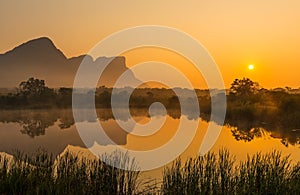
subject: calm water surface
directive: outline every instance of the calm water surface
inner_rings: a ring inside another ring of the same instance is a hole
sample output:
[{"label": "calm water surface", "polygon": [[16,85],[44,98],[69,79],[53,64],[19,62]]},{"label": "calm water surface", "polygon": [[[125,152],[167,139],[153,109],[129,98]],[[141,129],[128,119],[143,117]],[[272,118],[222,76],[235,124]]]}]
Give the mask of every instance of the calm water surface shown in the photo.
[{"label": "calm water surface", "polygon": [[[17,150],[27,153],[33,153],[39,148],[45,149],[57,156],[67,150],[81,151],[83,154],[90,155],[86,147],[91,147],[93,143],[84,144],[79,135],[75,126],[71,109],[56,109],[54,110],[16,110],[0,111],[0,152],[12,154]],[[138,150],[150,150],[161,146],[168,142],[175,135],[181,119],[191,123],[198,123],[198,127],[196,134],[193,140],[186,150],[181,155],[182,159],[195,156],[198,154],[201,143],[209,124],[215,122],[208,122],[200,118],[198,122],[194,116],[181,115],[174,111],[169,111],[173,114],[163,116],[160,114],[154,115],[152,120],[160,122],[165,116],[165,121],[160,129],[149,136],[142,137],[131,134],[139,130],[133,125],[130,132],[126,132],[116,123],[119,121],[127,122],[128,116],[115,119],[110,109],[97,109],[98,119],[93,119],[86,110],[82,110],[82,116],[79,123],[100,123],[104,129],[106,134],[117,144],[129,149]],[[300,146],[299,142],[300,136],[300,130],[294,129],[284,131],[255,127],[248,131],[244,131],[234,126],[226,125],[222,127],[221,134],[211,150],[216,152],[221,148],[227,148],[231,154],[236,156],[237,161],[244,160],[247,158],[247,154],[253,154],[257,152],[265,153],[276,149],[280,151],[285,155],[290,155],[294,162],[300,161]],[[131,113],[135,121],[141,124],[146,124],[150,119],[147,110],[134,109]],[[143,173],[145,177],[154,178],[161,178],[162,167],[148,172]],[[111,142],[101,137],[95,141],[102,147],[110,147]],[[192,133],[190,129],[186,128],[186,134]]]}]

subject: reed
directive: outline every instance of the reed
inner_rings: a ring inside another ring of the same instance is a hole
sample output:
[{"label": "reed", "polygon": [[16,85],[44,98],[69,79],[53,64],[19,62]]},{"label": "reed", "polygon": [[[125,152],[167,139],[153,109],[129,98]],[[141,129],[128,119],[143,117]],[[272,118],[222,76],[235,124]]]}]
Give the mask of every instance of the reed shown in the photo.
[{"label": "reed", "polygon": [[13,159],[0,156],[0,194],[300,194],[300,163],[292,163],[289,156],[283,156],[279,151],[274,151],[265,154],[259,153],[252,156],[248,156],[246,160],[241,162],[236,162],[235,157],[231,155],[227,149],[221,149],[217,154],[211,152],[203,156],[199,156],[195,158],[191,158],[184,162],[180,158],[174,161],[172,165],[164,168],[162,182],[158,184],[155,180],[143,181],[139,178],[140,172],[130,170],[136,170],[137,164],[134,159],[130,159],[127,153],[116,152],[110,155],[103,156],[99,159],[88,159],[83,157],[78,154],[67,152],[60,156],[55,158],[46,152],[38,152],[34,155],[29,156],[18,152]]},{"label": "reed", "polygon": [[[140,171],[131,171],[137,167],[134,161],[130,159],[128,155],[118,152],[93,160],[84,158],[70,152],[67,152],[60,157],[54,158],[49,154],[45,152],[40,152],[33,156],[24,155],[20,153],[15,156],[9,163],[9,158],[0,157],[0,194],[136,194],[138,187],[137,179]],[[116,167],[127,168],[127,170],[120,169],[109,165],[107,165],[113,162]],[[106,158],[108,164],[104,163],[100,158]]]},{"label": "reed", "polygon": [[172,166],[164,169],[163,180],[161,187],[161,193],[164,194],[226,194],[300,194],[300,163],[296,164],[292,164],[288,156],[282,156],[281,152],[275,151],[265,154],[258,153],[252,156],[253,157],[248,156],[247,160],[239,163],[235,163],[235,158],[229,154],[229,151],[225,149],[221,149],[217,155],[213,153],[209,153],[204,156],[200,156],[196,158],[191,158],[182,165],[180,158],[174,162]]}]

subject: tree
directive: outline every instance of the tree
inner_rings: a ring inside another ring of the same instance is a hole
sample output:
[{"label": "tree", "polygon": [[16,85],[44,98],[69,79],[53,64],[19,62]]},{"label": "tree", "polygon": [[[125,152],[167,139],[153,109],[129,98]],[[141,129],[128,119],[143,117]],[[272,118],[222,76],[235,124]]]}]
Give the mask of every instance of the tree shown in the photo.
[{"label": "tree", "polygon": [[177,109],[175,108],[180,109],[180,105],[179,98],[175,95],[174,95],[168,99],[168,106],[166,107],[170,108]]},{"label": "tree", "polygon": [[45,84],[44,80],[42,80],[36,79],[32,77],[25,81],[21,82],[19,85],[19,91],[21,95],[28,97],[36,97],[41,95],[47,90],[47,86],[46,88]]},{"label": "tree", "polygon": [[259,84],[256,82],[254,82],[248,78],[244,78],[242,79],[235,79],[231,85],[230,89],[230,93],[231,95],[247,97],[252,95],[259,91]]},{"label": "tree", "polygon": [[63,87],[59,89],[57,93],[57,100],[56,104],[60,107],[70,107],[72,104],[72,88],[67,88]]}]

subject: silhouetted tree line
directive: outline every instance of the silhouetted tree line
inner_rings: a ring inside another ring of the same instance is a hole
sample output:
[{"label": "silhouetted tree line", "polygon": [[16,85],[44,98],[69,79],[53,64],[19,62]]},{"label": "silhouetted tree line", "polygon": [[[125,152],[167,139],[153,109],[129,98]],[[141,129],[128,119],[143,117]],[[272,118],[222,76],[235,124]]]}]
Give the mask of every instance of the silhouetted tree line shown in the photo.
[{"label": "silhouetted tree line", "polygon": [[[283,91],[275,91],[263,89],[259,88],[258,84],[251,81],[250,79],[244,78],[233,83],[230,89],[230,93],[227,98],[227,119],[237,121],[242,120],[251,122],[252,124],[256,123],[271,124],[277,125],[278,127],[283,126],[293,128],[300,128],[300,94],[291,94],[287,92]],[[237,87],[235,83],[240,82]],[[246,85],[243,83],[248,83]]]},{"label": "silhouetted tree line", "polygon": [[[227,110],[225,123],[232,127],[232,134],[238,140],[251,141],[255,137],[259,137],[263,135],[262,129],[266,129],[271,130],[272,136],[282,138],[283,145],[288,143],[295,144],[300,144],[300,94],[292,94],[282,90],[278,91],[268,90],[260,87],[258,83],[254,82],[247,78],[233,80],[227,96]],[[17,94],[0,95],[0,109],[35,109],[58,108],[71,108],[72,104],[72,88],[66,88],[52,89],[46,86],[44,81],[35,78],[31,78],[20,83]],[[196,113],[193,113],[193,109],[189,109],[189,106],[195,106],[193,100],[187,95],[182,103],[186,109],[182,109],[176,94],[172,89],[142,88],[133,89],[127,88],[115,91],[119,108],[127,108],[127,103],[123,98],[128,95],[129,91],[133,90],[129,102],[132,113],[139,109],[147,111],[150,105],[155,102],[161,102],[167,109],[167,114],[174,118],[179,118],[183,115],[187,115],[189,119],[196,119],[200,116]],[[113,89],[102,86],[97,89],[95,94],[88,90],[83,93],[76,94],[76,96],[81,97],[83,109],[94,105],[93,102],[84,102],[87,96],[95,95],[95,104],[97,108],[111,108],[111,98]],[[198,101],[200,106],[201,116],[204,120],[210,121],[211,103],[211,99],[208,90],[196,90]],[[43,134],[45,128],[37,121],[25,121],[23,127],[23,133],[30,134]],[[74,123],[72,119],[62,126],[67,128]],[[181,89],[183,94],[187,94],[191,91],[187,89]],[[28,129],[35,129],[38,133],[29,132]],[[211,98],[218,98],[218,95]]]},{"label": "silhouetted tree line", "polygon": [[[292,128],[300,128],[300,94],[292,94],[282,91],[273,91],[260,88],[258,83],[254,82],[247,78],[234,80],[227,96],[227,113],[226,117],[227,121],[240,121],[238,120],[248,121],[252,124],[259,123],[267,123],[278,124]],[[72,105],[72,88],[66,88],[52,89],[46,86],[44,80],[31,78],[20,83],[17,94],[0,95],[0,109],[29,109],[62,108],[70,108]],[[180,103],[176,94],[173,89],[142,88],[132,89],[120,89],[115,91],[116,94],[118,107],[123,108],[127,108],[129,103],[125,101],[129,92],[134,90],[130,97],[129,104],[129,108],[148,108],[153,102],[159,102],[164,105],[167,110],[173,110],[185,108],[180,112],[189,112],[189,106],[194,107],[196,102],[199,103],[200,109],[202,114],[210,115],[211,109],[211,99],[208,90],[196,90],[197,100],[193,100],[188,94]],[[87,90],[83,93],[75,93],[75,97],[81,97],[82,107],[87,108],[95,104],[97,108],[111,108],[111,98],[113,89],[102,86],[98,88],[94,94],[91,90]],[[181,89],[181,94],[187,94],[192,90]],[[89,96],[95,96],[95,102],[89,102]],[[211,97],[216,99],[219,97],[215,96]]]},{"label": "silhouetted tree line", "polygon": [[267,90],[259,87],[259,84],[254,82],[247,78],[237,79],[232,83],[229,94],[227,97],[227,108],[226,123],[232,127],[232,135],[238,140],[250,141],[256,137],[262,137],[265,129],[271,130],[271,136],[274,137],[281,138],[281,142],[285,145],[292,144],[300,144],[300,94],[292,94],[287,91],[277,91]]},{"label": "silhouetted tree line", "polygon": [[[20,83],[16,94],[0,95],[0,109],[34,109],[57,108],[70,108],[72,105],[72,88],[65,88],[53,89],[46,86],[45,81],[33,78],[29,78],[28,80]],[[129,107],[136,108],[148,108],[153,102],[159,102],[169,109],[180,109],[180,105],[179,100],[175,93],[172,89],[135,89],[134,90],[130,97]],[[97,88],[95,93],[91,90],[83,90],[75,93],[75,98],[80,98],[79,104],[83,108],[87,108],[91,107],[95,104],[97,108],[111,108],[111,98],[113,89],[102,86],[102,87]],[[117,101],[119,108],[128,107],[128,102],[125,101],[125,98],[132,89],[128,88],[128,89],[125,88],[116,92]],[[95,96],[95,102],[90,102],[90,96]],[[201,98],[208,100],[206,92]],[[188,104],[189,100],[188,98],[183,102]]]}]

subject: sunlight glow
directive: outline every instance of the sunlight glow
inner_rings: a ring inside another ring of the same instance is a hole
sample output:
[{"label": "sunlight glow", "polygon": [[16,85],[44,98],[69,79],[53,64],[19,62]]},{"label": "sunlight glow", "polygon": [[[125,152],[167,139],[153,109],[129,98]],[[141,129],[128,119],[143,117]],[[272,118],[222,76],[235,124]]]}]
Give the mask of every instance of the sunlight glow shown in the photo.
[{"label": "sunlight glow", "polygon": [[254,69],[254,65],[250,64],[248,67],[249,70],[253,70]]}]

